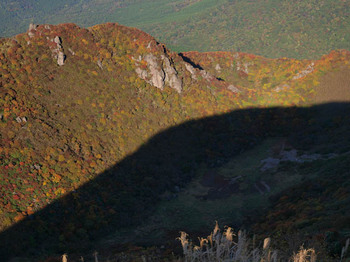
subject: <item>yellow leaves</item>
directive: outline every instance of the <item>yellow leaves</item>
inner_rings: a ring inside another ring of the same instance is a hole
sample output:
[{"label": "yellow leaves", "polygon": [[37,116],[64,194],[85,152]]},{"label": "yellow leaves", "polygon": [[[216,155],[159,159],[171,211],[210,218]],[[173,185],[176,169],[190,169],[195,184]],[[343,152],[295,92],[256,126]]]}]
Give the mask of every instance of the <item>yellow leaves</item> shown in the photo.
[{"label": "yellow leaves", "polygon": [[54,194],[57,196],[65,193],[66,191],[66,190],[62,188],[57,188],[59,189],[55,190]]},{"label": "yellow leaves", "polygon": [[84,102],[80,99],[78,99],[77,102],[77,104],[82,105],[83,103]]},{"label": "yellow leaves", "polygon": [[105,125],[106,123],[106,119],[104,118],[102,118],[98,121],[102,124]]},{"label": "yellow leaves", "polygon": [[98,72],[95,71],[95,70],[90,72],[92,73],[92,74],[96,76],[98,76]]},{"label": "yellow leaves", "polygon": [[58,183],[62,178],[61,176],[57,174],[53,174],[52,177],[52,179],[51,179],[54,183]]},{"label": "yellow leaves", "polygon": [[10,115],[10,109],[9,108],[5,108],[3,114],[3,116],[5,119],[9,117]]},{"label": "yellow leaves", "polygon": [[97,154],[96,157],[97,159],[101,159],[102,157],[102,155],[101,154]]},{"label": "yellow leaves", "polygon": [[63,156],[62,154],[58,156],[58,160],[59,162],[63,162],[65,159],[64,154]]},{"label": "yellow leaves", "polygon": [[97,165],[95,161],[93,161],[88,165],[92,168],[98,167],[97,166]]},{"label": "yellow leaves", "polygon": [[47,54],[43,54],[41,57],[41,60],[45,60],[49,58]]},{"label": "yellow leaves", "polygon": [[86,46],[88,43],[89,42],[85,39],[82,39],[82,41]]},{"label": "yellow leaves", "polygon": [[87,124],[86,127],[90,130],[93,128],[91,124]]}]

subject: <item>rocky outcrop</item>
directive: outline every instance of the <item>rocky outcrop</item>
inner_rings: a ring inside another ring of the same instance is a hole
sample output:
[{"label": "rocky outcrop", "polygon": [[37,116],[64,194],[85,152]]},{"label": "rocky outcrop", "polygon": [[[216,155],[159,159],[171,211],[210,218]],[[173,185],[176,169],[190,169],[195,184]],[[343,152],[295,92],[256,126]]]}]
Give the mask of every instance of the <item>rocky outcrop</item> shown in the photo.
[{"label": "rocky outcrop", "polygon": [[251,63],[243,63],[242,65],[240,61],[237,61],[236,64],[236,70],[239,71],[246,73],[244,74],[249,74],[249,66],[253,64]]},{"label": "rocky outcrop", "polygon": [[144,57],[144,61],[146,61],[148,66],[150,78],[150,83],[154,86],[162,90],[163,90],[164,86],[165,74],[162,67],[158,64],[157,57],[152,54],[148,54]]},{"label": "rocky outcrop", "polygon": [[65,61],[65,56],[63,52],[61,51],[59,51],[57,55],[57,63],[59,66],[63,66]]},{"label": "rocky outcrop", "polygon": [[[178,77],[178,73],[175,68],[171,60],[165,54],[161,55],[160,59],[151,53],[144,56],[144,57],[140,56],[137,59],[133,58],[135,62],[136,67],[135,71],[140,78],[146,81],[153,86],[163,90],[165,85],[167,85],[171,88],[175,89],[178,93],[182,93],[182,80]],[[138,67],[140,62],[145,61],[147,64],[147,69],[142,69]]]},{"label": "rocky outcrop", "polygon": [[194,67],[188,63],[185,62],[185,66],[186,70],[190,72],[191,76],[192,79],[197,80],[196,71]]},{"label": "rocky outcrop", "polygon": [[229,90],[234,93],[240,93],[241,92],[237,87],[233,85],[230,85],[226,88]]},{"label": "rocky outcrop", "polygon": [[66,56],[64,53],[63,47],[62,44],[62,39],[58,36],[55,37],[55,38],[50,41],[54,42],[56,44],[56,48],[52,49],[52,53],[54,57],[57,61],[57,63],[59,66],[63,66],[65,62]]},{"label": "rocky outcrop", "polygon": [[311,73],[314,71],[314,63],[312,62],[311,64],[307,66],[307,67],[292,78],[294,80],[296,80],[302,78]]},{"label": "rocky outcrop", "polygon": [[170,87],[174,89],[179,93],[183,92],[182,91],[182,82],[178,75],[177,71],[176,71],[174,66],[169,59],[169,58],[163,55],[161,56],[164,63],[165,81]]},{"label": "rocky outcrop", "polygon": [[36,29],[38,26],[38,25],[31,23],[29,25],[28,31],[28,35],[30,38],[34,37]]},{"label": "rocky outcrop", "polygon": [[278,86],[274,89],[272,89],[276,92],[284,91],[290,88],[290,85],[286,84],[284,84],[279,86]]},{"label": "rocky outcrop", "polygon": [[211,74],[204,70],[200,70],[200,73],[203,78],[209,82],[214,80],[215,78],[215,77],[211,75]]}]

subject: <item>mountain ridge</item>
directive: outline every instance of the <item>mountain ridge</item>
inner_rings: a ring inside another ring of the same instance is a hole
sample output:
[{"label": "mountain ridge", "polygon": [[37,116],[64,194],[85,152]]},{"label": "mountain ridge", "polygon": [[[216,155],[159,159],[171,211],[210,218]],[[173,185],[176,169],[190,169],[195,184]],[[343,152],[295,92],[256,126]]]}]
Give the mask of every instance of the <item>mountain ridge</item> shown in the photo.
[{"label": "mountain ridge", "polygon": [[[29,32],[7,39],[0,39],[0,82],[1,172],[2,176],[1,185],[0,224],[3,231],[0,235],[12,246],[21,241],[23,250],[41,243],[46,231],[55,230],[53,239],[44,247],[41,255],[58,254],[71,244],[78,245],[80,240],[88,246],[104,232],[108,232],[108,222],[116,232],[119,227],[135,226],[139,221],[136,214],[141,210],[147,218],[153,219],[150,213],[155,212],[166,221],[168,217],[162,212],[163,208],[173,210],[172,215],[182,217],[175,210],[189,211],[183,202],[175,202],[186,198],[200,206],[210,205],[211,201],[228,201],[244,194],[265,203],[267,196],[284,192],[278,178],[279,173],[290,174],[290,185],[299,188],[300,177],[306,177],[305,170],[309,168],[316,180],[318,174],[312,162],[296,167],[301,176],[294,174],[292,168],[282,165],[269,173],[263,181],[277,187],[275,191],[262,196],[253,185],[262,186],[260,171],[249,171],[250,176],[240,177],[235,194],[207,201],[189,185],[208,173],[218,173],[218,179],[230,173],[232,162],[237,154],[259,147],[269,137],[285,136],[300,152],[324,154],[339,153],[339,159],[331,160],[343,168],[348,158],[337,151],[347,151],[349,146],[346,130],[348,126],[347,104],[316,106],[319,85],[324,83],[322,98],[326,98],[333,89],[333,80],[340,75],[344,77],[340,85],[347,83],[350,57],[350,52],[346,50],[334,51],[318,60],[270,59],[250,54],[231,52],[208,53],[186,52],[179,55],[169,50],[154,38],[138,29],[108,23],[85,29],[72,24],[31,26]],[[235,215],[242,217],[248,213],[240,206],[226,214],[212,207],[213,215],[206,213],[204,208],[198,212],[213,220],[220,214],[225,214],[226,223],[234,220]],[[193,222],[194,216],[187,216],[195,229],[202,230],[204,224],[212,221]],[[23,231],[38,230],[33,237],[24,241]],[[350,97],[344,97],[340,89],[330,102],[341,98],[348,102]],[[176,224],[165,225],[166,232],[176,229]],[[282,215],[281,221],[276,230],[283,230],[285,220]],[[256,157],[255,166],[268,155]],[[59,52],[63,52],[64,60],[59,62]],[[215,188],[207,189],[199,188],[211,192],[217,193]],[[153,224],[145,224],[145,228],[153,228]],[[178,198],[171,199],[172,194],[179,194]],[[65,218],[64,207],[70,215]],[[272,209],[271,217],[278,216]],[[303,138],[303,128],[308,132]],[[243,198],[247,204],[252,200]],[[219,207],[221,202],[212,202]],[[310,220],[303,225],[310,226]]]}]

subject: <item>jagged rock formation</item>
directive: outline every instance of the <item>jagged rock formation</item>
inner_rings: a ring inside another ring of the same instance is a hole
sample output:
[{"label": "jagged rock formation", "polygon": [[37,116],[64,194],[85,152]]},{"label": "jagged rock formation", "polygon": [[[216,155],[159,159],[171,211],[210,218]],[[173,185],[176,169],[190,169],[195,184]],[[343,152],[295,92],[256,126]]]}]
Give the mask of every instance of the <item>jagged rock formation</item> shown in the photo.
[{"label": "jagged rock formation", "polygon": [[208,81],[210,81],[214,80],[215,77],[211,75],[211,74],[204,70],[200,70],[200,73],[203,78]]},{"label": "jagged rock formation", "polygon": [[32,23],[30,23],[28,30],[28,35],[30,38],[34,37],[35,33],[33,32],[36,31],[37,25],[36,25]]},{"label": "jagged rock formation", "polygon": [[178,75],[177,71],[169,58],[165,54],[159,59],[153,54],[149,53],[142,58],[141,56],[137,59],[133,59],[136,61],[136,65],[143,60],[147,63],[147,69],[149,70],[144,70],[138,67],[136,67],[135,71],[140,78],[146,81],[150,84],[162,90],[163,90],[165,85],[167,85],[175,90],[179,93],[183,92],[182,91],[182,82]]},{"label": "jagged rock formation", "polygon": [[58,36],[57,36],[52,40],[55,44],[56,42],[56,48],[52,50],[53,55],[56,60],[57,58],[57,63],[59,66],[63,66],[65,62],[66,56],[63,51],[62,41],[60,37]]},{"label": "jagged rock formation", "polygon": [[196,72],[195,68],[191,65],[187,63],[185,63],[185,67],[188,72],[190,72],[191,76],[192,79],[197,80]]},{"label": "jagged rock formation", "polygon": [[233,92],[234,93],[240,93],[241,92],[237,87],[233,85],[230,85],[226,88],[229,90]]},{"label": "jagged rock formation", "polygon": [[307,67],[292,78],[294,80],[296,80],[302,78],[311,73],[314,71],[314,63],[312,62],[311,64],[307,66]]},{"label": "jagged rock formation", "polygon": [[182,89],[182,82],[180,78],[179,79],[178,74],[174,66],[169,59],[169,58],[163,55],[162,54],[162,59],[165,65],[164,67],[165,75],[165,82],[169,84],[170,87],[174,89],[179,93],[181,93]]}]

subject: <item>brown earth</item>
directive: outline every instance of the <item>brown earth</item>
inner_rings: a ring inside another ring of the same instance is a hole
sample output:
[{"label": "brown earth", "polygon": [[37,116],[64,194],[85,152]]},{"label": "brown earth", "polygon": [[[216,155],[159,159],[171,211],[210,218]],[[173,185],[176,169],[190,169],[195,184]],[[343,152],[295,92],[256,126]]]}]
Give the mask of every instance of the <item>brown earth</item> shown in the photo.
[{"label": "brown earth", "polygon": [[346,102],[350,101],[350,68],[347,67],[340,70],[334,72],[328,73],[321,78],[320,83],[316,90],[316,94],[315,101],[316,103],[337,102]]}]

